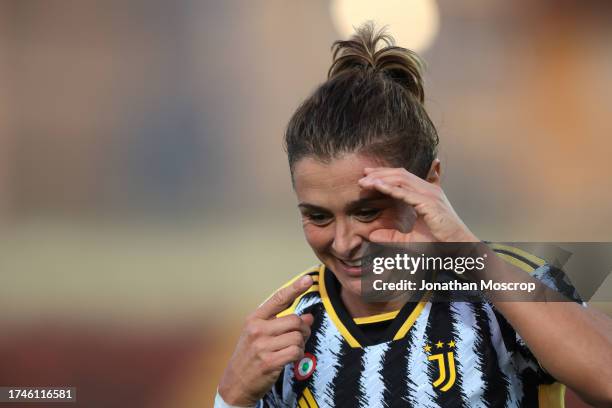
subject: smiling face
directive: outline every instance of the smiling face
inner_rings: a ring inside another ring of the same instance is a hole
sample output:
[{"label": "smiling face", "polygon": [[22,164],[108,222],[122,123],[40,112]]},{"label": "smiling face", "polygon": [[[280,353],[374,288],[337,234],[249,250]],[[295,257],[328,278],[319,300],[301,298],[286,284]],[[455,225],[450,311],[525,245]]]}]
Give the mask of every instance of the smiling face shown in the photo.
[{"label": "smiling face", "polygon": [[364,176],[364,168],[388,166],[388,164],[364,155],[349,153],[325,163],[310,157],[301,158],[295,165],[293,176],[306,239],[316,255],[326,266],[332,270],[344,289],[356,296],[360,296],[361,259],[364,254],[370,233],[379,229],[393,229],[409,233],[415,220],[414,210],[404,203],[376,191],[363,189],[358,185],[358,180]]}]

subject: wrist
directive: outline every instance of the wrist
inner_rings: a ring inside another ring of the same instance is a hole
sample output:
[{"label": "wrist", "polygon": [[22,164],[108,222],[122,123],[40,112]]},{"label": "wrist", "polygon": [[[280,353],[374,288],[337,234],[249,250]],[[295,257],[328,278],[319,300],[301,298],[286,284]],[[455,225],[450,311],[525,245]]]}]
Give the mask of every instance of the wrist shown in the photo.
[{"label": "wrist", "polygon": [[230,407],[249,407],[247,408],[255,407],[258,401],[247,397],[241,392],[234,387],[230,386],[229,387],[219,384],[217,391],[217,395]]},{"label": "wrist", "polygon": [[219,387],[218,389],[215,398],[214,404],[214,408],[256,408],[257,404],[253,403],[243,402],[238,400],[234,400],[229,397],[227,399],[221,395]]}]

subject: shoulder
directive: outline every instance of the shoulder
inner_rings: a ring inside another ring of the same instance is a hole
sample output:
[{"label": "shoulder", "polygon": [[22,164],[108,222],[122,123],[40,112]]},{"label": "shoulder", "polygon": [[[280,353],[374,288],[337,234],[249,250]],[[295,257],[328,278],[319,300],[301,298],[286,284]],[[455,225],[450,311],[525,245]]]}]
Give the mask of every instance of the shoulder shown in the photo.
[{"label": "shoulder", "polygon": [[489,247],[499,256],[515,266],[527,272],[532,273],[546,264],[545,260],[530,253],[522,249],[512,246],[503,244],[489,243]]},{"label": "shoulder", "polygon": [[529,273],[545,285],[554,290],[560,293],[572,301],[586,306],[578,292],[565,272],[560,268],[548,262],[544,259],[533,254],[526,250],[511,245],[492,243],[487,243],[492,250],[499,256],[508,262],[521,269]]},{"label": "shoulder", "polygon": [[314,298],[320,298],[319,293],[319,278],[321,274],[321,269],[324,267],[321,263],[310,267],[302,272],[298,274],[284,284],[280,286],[277,290],[290,285],[305,275],[309,275],[313,280],[313,285],[293,302],[291,306],[279,313],[276,317],[281,317],[298,312],[302,303],[307,299]]}]

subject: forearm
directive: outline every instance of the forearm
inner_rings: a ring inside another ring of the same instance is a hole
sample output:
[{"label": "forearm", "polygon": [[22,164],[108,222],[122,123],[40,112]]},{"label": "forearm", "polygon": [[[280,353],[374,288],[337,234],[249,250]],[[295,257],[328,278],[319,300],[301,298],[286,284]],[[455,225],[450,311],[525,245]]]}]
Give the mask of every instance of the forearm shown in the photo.
[{"label": "forearm", "polygon": [[[560,301],[558,294],[541,283],[533,299],[510,299],[506,296],[488,296],[490,301],[512,326],[526,343],[543,368],[561,382],[571,387],[585,399],[594,404],[600,403],[610,405],[612,400],[612,386],[609,381],[612,376],[612,321],[604,315],[571,301]],[[493,276],[499,281],[517,281],[533,278],[524,271],[496,257],[489,257],[490,264],[487,270],[488,277]]]},{"label": "forearm", "polygon": [[609,327],[598,325],[588,310],[575,303],[567,302],[495,302],[495,306],[503,315],[525,341],[542,366],[559,381],[569,386],[577,392],[586,400],[594,404],[612,401],[612,387],[609,380],[612,376],[612,336]]}]

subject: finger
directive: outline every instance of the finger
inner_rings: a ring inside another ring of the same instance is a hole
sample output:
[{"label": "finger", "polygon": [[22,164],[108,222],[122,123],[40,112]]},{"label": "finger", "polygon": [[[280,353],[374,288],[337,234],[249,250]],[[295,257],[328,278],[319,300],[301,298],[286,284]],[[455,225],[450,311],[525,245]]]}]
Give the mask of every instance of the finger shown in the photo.
[{"label": "finger", "polygon": [[394,229],[379,229],[374,231],[370,234],[368,238],[371,242],[385,243],[410,242],[410,234],[406,234]]},{"label": "finger", "polygon": [[300,316],[300,317],[308,329],[307,336],[306,334],[305,339],[307,342],[310,337],[311,331],[311,327],[314,321],[314,316],[311,314],[307,314]]},{"label": "finger", "polygon": [[404,168],[377,167],[379,168],[365,168],[363,173],[367,176],[374,175],[402,175],[412,180],[426,182],[426,181],[422,179],[418,176],[410,172]]},{"label": "finger", "polygon": [[314,316],[312,314],[308,313],[308,314],[301,315],[300,318],[308,327],[311,327],[314,320]]},{"label": "finger", "polygon": [[254,314],[257,317],[264,319],[270,319],[274,317],[279,313],[289,307],[294,300],[307,290],[308,290],[313,283],[312,279],[309,275],[305,275],[291,284],[278,290],[268,299],[261,305],[257,309]]},{"label": "finger", "polygon": [[364,189],[371,189],[376,190],[376,184],[380,182],[387,184],[390,186],[400,187],[404,189],[416,191],[415,187],[411,184],[404,178],[400,176],[389,176],[375,177],[369,176],[358,181],[359,186]]},{"label": "finger", "polygon": [[432,190],[432,184],[402,169],[384,169],[386,170],[375,171],[368,174],[357,182],[361,185],[372,185],[376,179],[382,180],[389,184],[400,186],[424,193]]},{"label": "finger", "polygon": [[427,190],[431,188],[433,184],[426,180],[410,172],[404,168],[386,168],[374,168],[364,172],[366,178],[370,178],[391,177],[399,177],[405,180],[408,185],[411,185],[417,189],[422,188]]},{"label": "finger", "polygon": [[421,203],[426,198],[423,195],[405,188],[404,187],[400,187],[385,183],[382,179],[375,179],[369,184],[366,182],[359,182],[362,183],[362,187],[369,189],[376,190],[382,193],[401,200],[408,204],[415,206]]},{"label": "finger", "polygon": [[291,331],[301,331],[304,337],[310,336],[310,326],[303,321],[300,317],[294,314],[290,314],[282,317],[270,320],[266,322],[265,329],[266,334],[271,336],[275,336]]},{"label": "finger", "polygon": [[281,367],[289,363],[298,361],[304,357],[304,349],[299,347],[296,345],[291,345],[276,352],[272,352],[269,357],[272,366]]},{"label": "finger", "polygon": [[400,232],[405,233],[410,229],[411,229],[419,213],[419,206],[426,203],[432,198],[428,195],[421,193],[402,187],[395,186],[387,183],[380,179],[376,179],[370,184],[362,183],[362,188],[376,190],[382,193],[390,196],[409,206],[410,210],[407,214],[408,218],[404,220],[406,225],[411,227],[405,228]]},{"label": "finger", "polygon": [[272,352],[281,350],[288,347],[292,345],[296,345],[302,349],[304,349],[306,340],[300,331],[292,331],[280,335],[269,338],[266,345],[267,349]]},{"label": "finger", "polygon": [[387,184],[405,187],[414,189],[414,186],[408,178],[402,175],[392,174],[386,175],[372,174],[361,179],[357,182],[361,185],[373,185],[376,180],[381,180],[387,183]]},{"label": "finger", "polygon": [[418,205],[427,202],[427,197],[420,193],[413,191],[400,187],[390,185],[379,179],[376,179],[372,185],[367,188],[375,189],[394,198],[399,199],[415,207],[418,214]]}]

